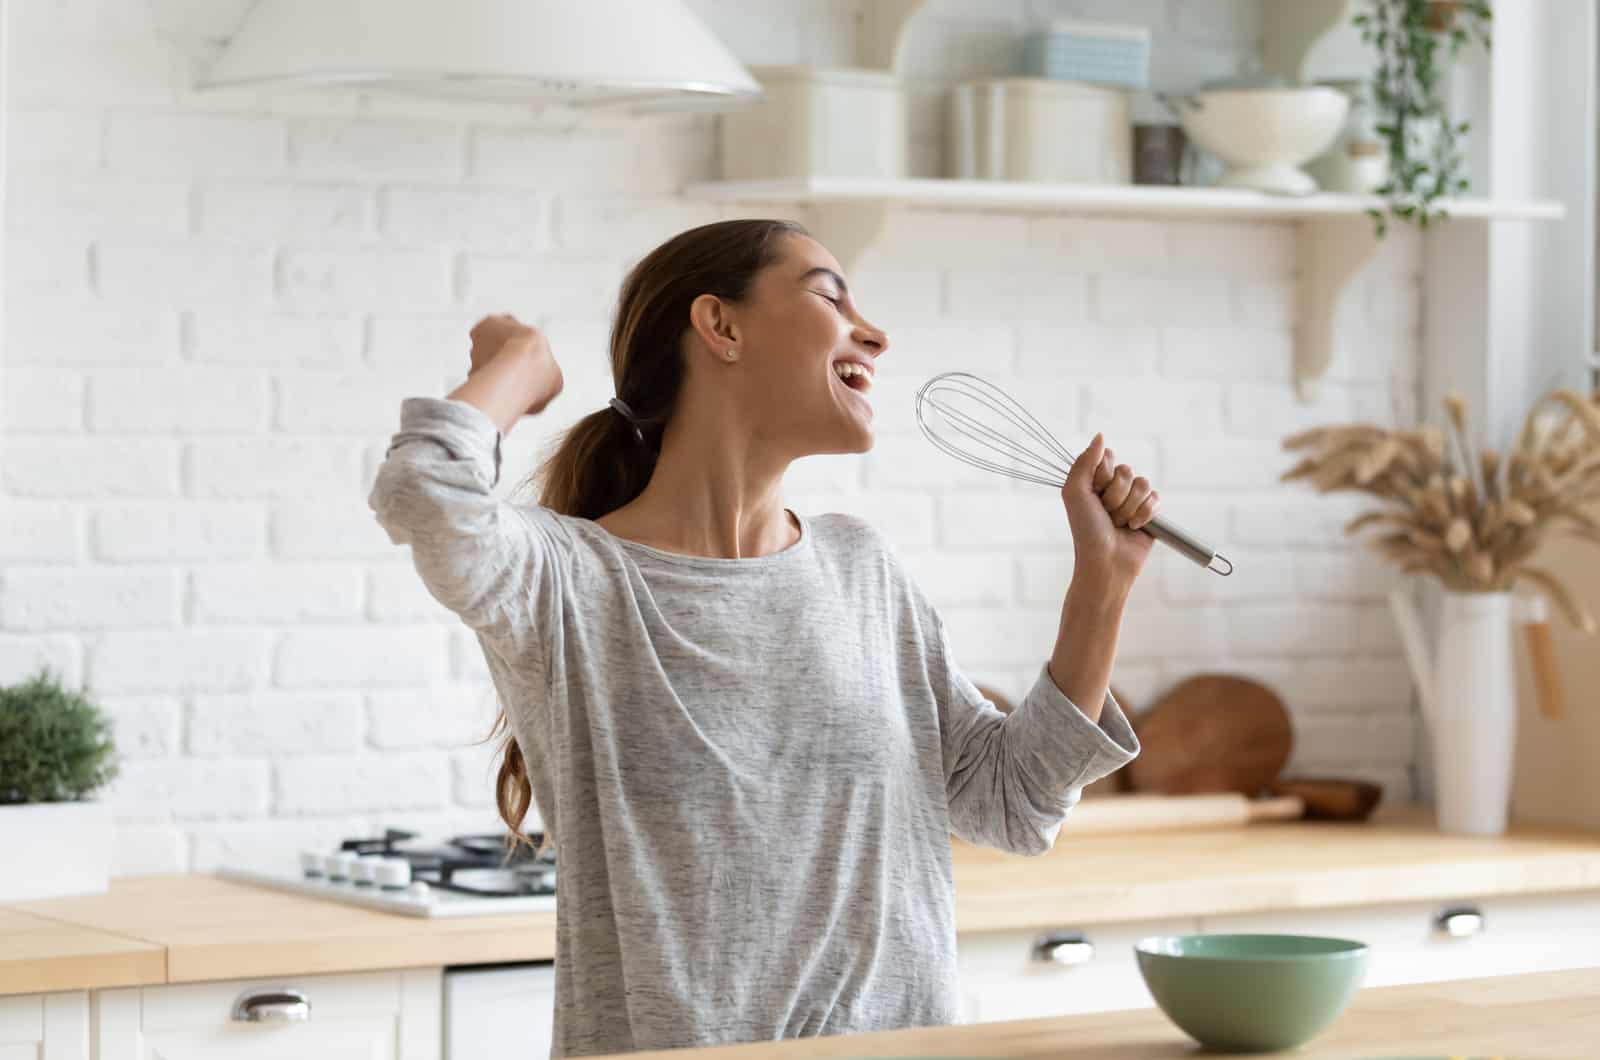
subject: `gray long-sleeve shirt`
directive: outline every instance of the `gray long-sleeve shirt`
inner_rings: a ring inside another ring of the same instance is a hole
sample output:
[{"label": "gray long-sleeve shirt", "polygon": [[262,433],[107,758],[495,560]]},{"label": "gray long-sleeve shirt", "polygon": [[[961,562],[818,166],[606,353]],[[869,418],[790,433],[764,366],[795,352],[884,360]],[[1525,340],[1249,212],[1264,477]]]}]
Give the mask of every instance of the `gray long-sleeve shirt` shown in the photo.
[{"label": "gray long-sleeve shirt", "polygon": [[427,590],[475,631],[526,762],[540,813],[556,840],[558,909],[554,1057],[955,1023],[959,1020],[950,835],[1025,855],[1046,852],[1084,786],[1133,759],[1139,746],[1120,707],[1108,696],[1097,725],[1061,693],[1043,666],[1030,692],[1010,716],[998,711],[957,668],[939,616],[877,531],[848,515],[800,516],[801,540],[777,554],[739,560],[684,556],[621,539],[592,522],[499,498],[500,432],[477,407],[452,399],[409,397],[368,501],[393,542],[407,545]]}]

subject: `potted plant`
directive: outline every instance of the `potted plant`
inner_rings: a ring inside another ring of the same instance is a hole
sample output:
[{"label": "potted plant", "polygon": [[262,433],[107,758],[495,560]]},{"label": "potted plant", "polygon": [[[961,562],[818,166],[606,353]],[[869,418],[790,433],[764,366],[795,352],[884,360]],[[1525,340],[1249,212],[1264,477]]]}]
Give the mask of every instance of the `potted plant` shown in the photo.
[{"label": "potted plant", "polygon": [[1524,583],[1553,598],[1572,624],[1588,634],[1596,630],[1595,618],[1552,573],[1531,564],[1546,536],[1564,532],[1600,546],[1600,523],[1590,507],[1600,500],[1600,390],[1591,400],[1566,389],[1544,396],[1528,414],[1514,448],[1505,456],[1491,448],[1475,454],[1468,435],[1464,400],[1454,394],[1444,400],[1449,429],[1390,430],[1363,424],[1321,427],[1286,438],[1284,448],[1310,452],[1282,478],[1307,482],[1320,492],[1359,491],[1380,499],[1383,506],[1355,517],[1345,532],[1380,531],[1372,544],[1403,573],[1434,577],[1444,590],[1437,650],[1429,650],[1410,596],[1398,589],[1389,598],[1433,738],[1440,828],[1453,832],[1494,835],[1504,830],[1509,806],[1516,717],[1512,647],[1513,587]]},{"label": "potted plant", "polygon": [[0,901],[103,892],[108,886],[112,853],[111,816],[105,804],[89,798],[117,774],[114,743],[107,718],[82,692],[68,691],[47,667],[20,684],[0,687],[0,848],[26,853],[26,859],[10,872],[0,873]]},{"label": "potted plant", "polygon": [[[1363,41],[1375,49],[1378,59],[1372,77],[1372,100],[1382,118],[1377,130],[1387,145],[1390,177],[1376,191],[1387,199],[1392,214],[1425,228],[1434,220],[1448,215],[1438,200],[1469,190],[1457,139],[1469,131],[1469,123],[1454,121],[1441,92],[1441,76],[1447,65],[1474,38],[1489,48],[1491,11],[1488,0],[1368,0],[1368,7],[1353,18]],[[1371,210],[1379,238],[1386,234],[1387,220],[1382,211]]]}]

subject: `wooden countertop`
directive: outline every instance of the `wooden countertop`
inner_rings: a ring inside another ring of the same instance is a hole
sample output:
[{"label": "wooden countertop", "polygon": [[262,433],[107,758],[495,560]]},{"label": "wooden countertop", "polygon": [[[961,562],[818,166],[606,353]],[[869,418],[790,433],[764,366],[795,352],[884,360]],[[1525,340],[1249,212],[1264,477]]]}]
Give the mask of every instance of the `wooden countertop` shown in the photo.
[{"label": "wooden countertop", "polygon": [[[1600,835],[1522,827],[1495,839],[1437,834],[1426,811],[1405,809],[1365,825],[1297,823],[1160,833],[1072,835],[1069,819],[1051,852],[1038,858],[1015,857],[957,842],[954,847],[958,930],[963,933],[1215,914],[1529,893],[1600,889]],[[556,945],[554,913],[433,919],[388,914],[250,886],[201,874],[118,878],[107,894],[0,905],[0,994],[267,976],[551,959]]]},{"label": "wooden countertop", "polygon": [[[107,894],[26,902],[10,907],[23,913],[147,942],[165,954],[164,971],[144,983],[175,983],[289,974],[299,975],[380,969],[551,959],[555,950],[555,913],[426,918],[387,913],[260,888],[202,873],[116,878]],[[13,963],[9,951],[0,951],[0,992],[19,977],[6,971]],[[85,981],[76,988],[113,985]]]},{"label": "wooden countertop", "polygon": [[[1530,1056],[1575,1058],[1593,1056],[1600,1037],[1600,969],[1586,969],[1362,990],[1336,1022],[1320,1036],[1288,1054],[1300,1060],[1348,1060],[1356,1056]],[[629,1053],[630,1060],[764,1060],[846,1055],[863,1057],[886,1056],[1048,1057],[1058,1060],[1155,1060],[1236,1055],[1198,1052],[1198,1046],[1155,1008],[1132,1011],[679,1050]]]},{"label": "wooden countertop", "polygon": [[1051,851],[1037,858],[1022,858],[955,842],[958,931],[969,932],[1275,910],[1306,909],[1406,901],[1600,889],[1600,834],[1553,828],[1515,827],[1500,837],[1453,836],[1436,831],[1431,809],[1408,806],[1392,810],[1367,823],[1289,822],[1192,831],[1073,837],[1070,816]]},{"label": "wooden countertop", "polygon": [[104,987],[121,987],[166,981],[166,949],[159,944],[31,915],[0,905],[0,994],[36,993]]}]

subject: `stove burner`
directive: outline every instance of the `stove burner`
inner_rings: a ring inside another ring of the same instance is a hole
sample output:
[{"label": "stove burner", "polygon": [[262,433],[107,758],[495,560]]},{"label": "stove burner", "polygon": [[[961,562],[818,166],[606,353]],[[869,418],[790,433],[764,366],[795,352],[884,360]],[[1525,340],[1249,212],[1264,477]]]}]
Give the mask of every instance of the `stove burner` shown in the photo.
[{"label": "stove burner", "polygon": [[451,836],[442,847],[412,847],[404,844],[417,838],[416,833],[387,828],[381,838],[347,839],[340,843],[340,851],[402,859],[410,864],[413,880],[421,880],[433,887],[481,897],[554,895],[556,880],[555,855],[553,849],[540,856],[536,852],[543,839],[542,833],[523,833],[531,845],[520,844],[507,854],[504,833]]}]

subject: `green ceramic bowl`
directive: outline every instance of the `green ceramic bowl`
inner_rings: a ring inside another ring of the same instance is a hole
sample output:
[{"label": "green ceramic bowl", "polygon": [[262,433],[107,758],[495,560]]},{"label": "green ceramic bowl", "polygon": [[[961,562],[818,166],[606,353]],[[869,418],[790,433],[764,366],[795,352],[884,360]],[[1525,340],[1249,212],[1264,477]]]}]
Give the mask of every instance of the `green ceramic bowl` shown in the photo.
[{"label": "green ceramic bowl", "polygon": [[1367,964],[1368,948],[1362,943],[1345,939],[1273,934],[1166,935],[1144,939],[1134,946],[1140,971],[1156,1003],[1175,1024],[1207,1048],[1231,1052],[1275,1051],[1295,1047],[1321,1032],[1340,1015],[1360,985]]}]

